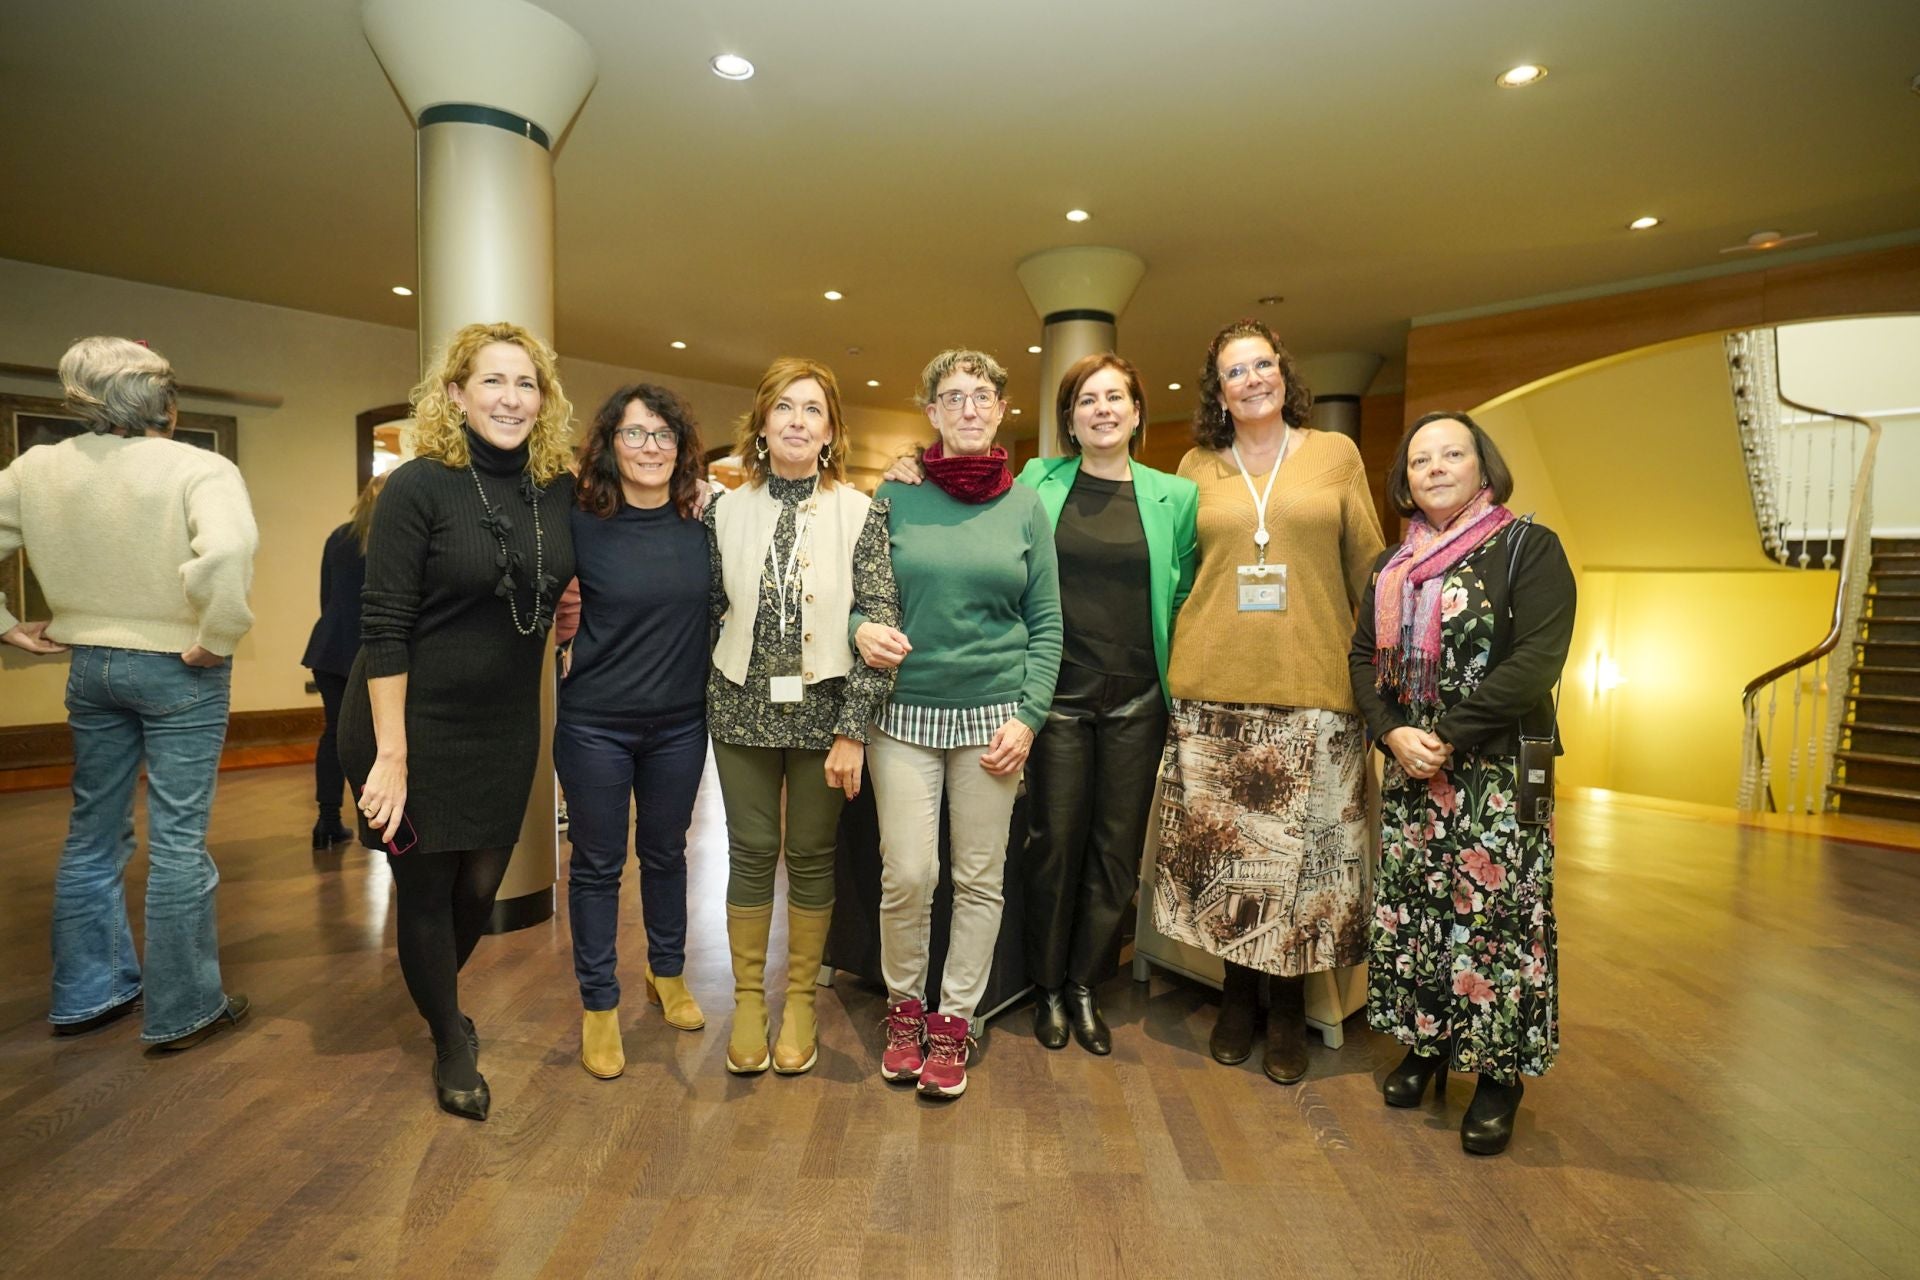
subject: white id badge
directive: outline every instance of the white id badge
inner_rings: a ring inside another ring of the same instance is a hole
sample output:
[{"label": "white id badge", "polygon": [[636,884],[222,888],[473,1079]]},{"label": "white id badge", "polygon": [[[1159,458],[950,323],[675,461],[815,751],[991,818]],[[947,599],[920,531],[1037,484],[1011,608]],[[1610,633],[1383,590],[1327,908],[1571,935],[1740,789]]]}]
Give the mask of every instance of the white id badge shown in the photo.
[{"label": "white id badge", "polygon": [[1285,565],[1244,564],[1237,567],[1238,589],[1238,607],[1240,611],[1284,611],[1286,607],[1286,581],[1287,569]]},{"label": "white id badge", "polygon": [[804,688],[802,675],[769,677],[770,701],[777,704],[788,703],[798,703],[802,701]]}]

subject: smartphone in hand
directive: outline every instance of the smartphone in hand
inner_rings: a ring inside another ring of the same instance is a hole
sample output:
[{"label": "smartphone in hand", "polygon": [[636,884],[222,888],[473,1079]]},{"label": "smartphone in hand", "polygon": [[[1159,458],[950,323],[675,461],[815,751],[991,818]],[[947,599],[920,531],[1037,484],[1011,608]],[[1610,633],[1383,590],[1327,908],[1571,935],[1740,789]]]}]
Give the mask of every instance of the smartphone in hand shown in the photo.
[{"label": "smartphone in hand", "polygon": [[[392,837],[380,846],[392,856],[400,856],[412,850],[417,845],[417,834],[408,814],[403,810],[399,826]],[[357,809],[360,799],[360,790],[350,785]],[[378,831],[369,824],[369,829]]]}]

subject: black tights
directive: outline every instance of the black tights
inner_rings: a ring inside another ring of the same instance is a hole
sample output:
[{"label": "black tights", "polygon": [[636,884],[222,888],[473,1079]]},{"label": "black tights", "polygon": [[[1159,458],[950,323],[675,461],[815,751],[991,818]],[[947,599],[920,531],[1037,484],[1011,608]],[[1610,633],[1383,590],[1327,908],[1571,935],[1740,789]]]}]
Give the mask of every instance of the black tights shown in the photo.
[{"label": "black tights", "polygon": [[458,999],[458,975],[484,931],[513,849],[509,846],[464,852],[388,855],[396,890],[397,945],[401,970],[409,992],[433,1036],[444,1082],[454,1088],[475,1088],[478,1077]]}]

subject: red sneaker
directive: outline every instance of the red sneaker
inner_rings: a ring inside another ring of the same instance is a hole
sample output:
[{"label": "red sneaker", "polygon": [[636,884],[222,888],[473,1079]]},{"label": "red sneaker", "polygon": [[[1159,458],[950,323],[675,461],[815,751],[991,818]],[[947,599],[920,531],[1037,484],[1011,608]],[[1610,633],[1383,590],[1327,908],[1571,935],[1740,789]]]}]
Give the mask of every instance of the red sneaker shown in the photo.
[{"label": "red sneaker", "polygon": [[920,1000],[910,998],[891,1006],[883,1022],[889,1040],[883,1055],[881,1069],[883,1077],[889,1081],[914,1080],[920,1076],[924,1060],[922,1045],[927,1016]]},{"label": "red sneaker", "polygon": [[919,1075],[918,1089],[923,1095],[954,1099],[965,1092],[967,1085],[966,1064],[974,1042],[968,1034],[968,1021],[956,1016],[936,1013],[926,1015],[927,1056]]}]

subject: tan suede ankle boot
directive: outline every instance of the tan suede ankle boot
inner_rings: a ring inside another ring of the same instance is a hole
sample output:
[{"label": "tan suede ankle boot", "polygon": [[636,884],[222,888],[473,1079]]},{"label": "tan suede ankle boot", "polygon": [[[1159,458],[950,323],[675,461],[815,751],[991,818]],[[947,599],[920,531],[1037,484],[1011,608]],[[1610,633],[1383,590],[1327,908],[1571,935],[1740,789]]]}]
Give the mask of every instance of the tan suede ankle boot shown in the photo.
[{"label": "tan suede ankle boot", "polygon": [[623,1074],[625,1062],[617,1008],[605,1011],[583,1010],[581,1063],[589,1073],[600,1079],[613,1079]]},{"label": "tan suede ankle boot", "polygon": [[735,1074],[758,1074],[772,1065],[768,1044],[768,1017],[764,986],[767,948],[773,909],[771,902],[764,906],[746,907],[727,906],[728,932],[735,986],[735,1006],[726,1062],[728,1071]]},{"label": "tan suede ankle boot", "polygon": [[644,973],[648,1001],[662,1009],[664,1019],[670,1026],[687,1031],[696,1031],[705,1027],[705,1019],[703,1011],[687,987],[682,976],[663,977],[655,975],[648,966]]},{"label": "tan suede ankle boot", "polygon": [[787,993],[782,1024],[773,1055],[774,1070],[780,1074],[799,1074],[811,1070],[818,1060],[817,1022],[814,1014],[817,983],[832,915],[832,905],[819,909],[788,906],[789,923]]}]

